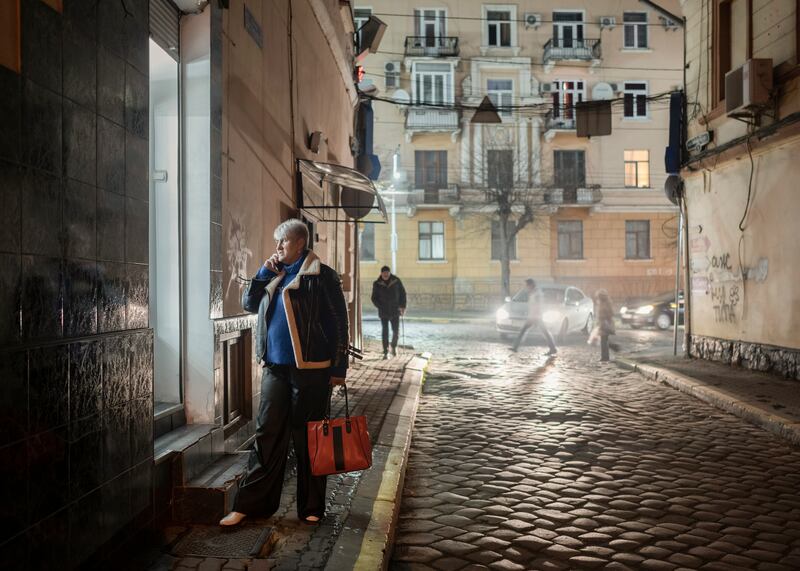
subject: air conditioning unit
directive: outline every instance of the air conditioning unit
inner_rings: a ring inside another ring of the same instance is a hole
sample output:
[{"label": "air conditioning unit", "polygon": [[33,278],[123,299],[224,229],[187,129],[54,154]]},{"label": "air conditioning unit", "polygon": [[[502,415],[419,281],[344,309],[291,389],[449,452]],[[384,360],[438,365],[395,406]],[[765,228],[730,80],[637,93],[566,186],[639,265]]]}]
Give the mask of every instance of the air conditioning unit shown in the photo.
[{"label": "air conditioning unit", "polygon": [[773,70],[772,59],[764,58],[747,60],[744,65],[725,74],[725,107],[727,116],[745,115],[770,102],[773,85]]},{"label": "air conditioning unit", "polygon": [[671,19],[664,16],[659,16],[659,18],[666,31],[670,31],[677,30],[679,26],[675,21]]},{"label": "air conditioning unit", "polygon": [[524,25],[526,29],[532,28],[537,29],[541,25],[542,19],[541,14],[535,13],[525,13],[524,18]]},{"label": "air conditioning unit", "polygon": [[552,83],[541,83],[540,85],[540,89],[541,93],[551,93],[553,89]]},{"label": "air conditioning unit", "polygon": [[385,83],[386,88],[394,88],[398,87],[401,70],[401,61],[390,61],[384,63]]},{"label": "air conditioning unit", "polygon": [[616,24],[616,18],[612,16],[604,16],[600,18],[599,23],[601,30],[606,29],[610,30],[615,28]]}]

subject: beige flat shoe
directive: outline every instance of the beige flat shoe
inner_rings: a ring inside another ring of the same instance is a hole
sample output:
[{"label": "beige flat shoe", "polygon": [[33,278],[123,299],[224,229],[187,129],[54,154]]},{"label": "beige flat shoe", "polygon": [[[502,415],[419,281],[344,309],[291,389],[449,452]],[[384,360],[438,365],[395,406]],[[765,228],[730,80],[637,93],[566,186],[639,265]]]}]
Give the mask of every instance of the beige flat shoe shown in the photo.
[{"label": "beige flat shoe", "polygon": [[239,525],[246,517],[246,514],[234,511],[230,512],[230,513],[220,520],[219,525],[225,527],[231,527]]}]

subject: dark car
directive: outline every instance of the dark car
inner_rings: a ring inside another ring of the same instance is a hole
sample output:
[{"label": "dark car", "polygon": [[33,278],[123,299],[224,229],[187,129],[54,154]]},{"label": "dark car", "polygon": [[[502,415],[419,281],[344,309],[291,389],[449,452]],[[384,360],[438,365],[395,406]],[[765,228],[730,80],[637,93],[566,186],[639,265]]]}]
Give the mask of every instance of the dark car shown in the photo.
[{"label": "dark car", "polygon": [[[622,323],[634,328],[654,326],[662,330],[669,329],[673,324],[675,305],[675,297],[673,292],[669,292],[630,307],[624,306],[620,309],[620,316]],[[678,323],[682,326],[684,315],[684,296],[682,290],[678,296]]]}]

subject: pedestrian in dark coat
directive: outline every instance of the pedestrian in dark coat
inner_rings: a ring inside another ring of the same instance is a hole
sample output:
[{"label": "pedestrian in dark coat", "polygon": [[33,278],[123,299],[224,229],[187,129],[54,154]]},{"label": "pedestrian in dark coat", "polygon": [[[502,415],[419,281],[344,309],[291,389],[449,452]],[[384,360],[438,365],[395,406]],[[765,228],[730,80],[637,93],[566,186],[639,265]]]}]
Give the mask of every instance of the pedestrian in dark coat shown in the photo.
[{"label": "pedestrian in dark coat", "polygon": [[306,225],[300,220],[290,219],[275,229],[276,253],[266,260],[244,294],[242,302],[245,311],[258,314],[256,330],[256,360],[263,365],[260,403],[256,421],[255,445],[250,454],[247,472],[240,482],[232,511],[219,522],[223,526],[236,526],[248,515],[270,516],[279,509],[290,437],[294,445],[297,467],[297,512],[300,519],[310,523],[317,523],[324,515],[326,496],[326,476],[312,476],[307,444],[307,422],[324,419],[330,396],[330,386],[344,383],[348,365],[349,334],[347,308],[338,274],[319,259],[307,246],[309,237]]},{"label": "pedestrian in dark coat", "polygon": [[609,344],[609,336],[615,334],[614,314],[612,302],[608,292],[604,289],[600,289],[595,293],[594,304],[594,313],[597,324],[590,337],[590,343],[593,344],[599,338],[601,350],[601,362],[610,360],[609,347],[617,349],[616,344]]},{"label": "pedestrian in dark coat", "polygon": [[395,356],[398,339],[399,317],[404,314],[406,307],[406,292],[401,280],[396,276],[392,274],[388,266],[382,266],[380,276],[373,284],[371,300],[378,310],[382,326],[383,359],[386,359],[389,347],[389,323],[392,329],[391,352]]}]

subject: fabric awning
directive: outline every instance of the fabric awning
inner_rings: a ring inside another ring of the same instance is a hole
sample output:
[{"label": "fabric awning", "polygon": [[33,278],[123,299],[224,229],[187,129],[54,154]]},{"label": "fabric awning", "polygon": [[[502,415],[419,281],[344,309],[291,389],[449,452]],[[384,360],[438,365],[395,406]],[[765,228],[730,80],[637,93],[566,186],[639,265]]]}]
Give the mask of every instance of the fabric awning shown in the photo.
[{"label": "fabric awning", "polygon": [[[297,159],[298,205],[300,209],[311,211],[342,210],[350,219],[360,219],[372,210],[379,210],[384,221],[387,221],[387,211],[384,203],[372,181],[365,175],[352,168],[330,163],[326,163],[303,159]],[[311,181],[319,188],[321,199],[321,205],[307,199],[308,195],[305,183],[307,179]],[[330,185],[336,185],[341,189],[338,195]],[[337,220],[322,219],[327,222],[339,221],[337,216]],[[328,189],[324,186],[328,182]]]}]

